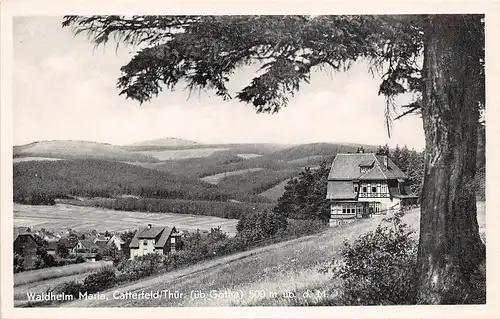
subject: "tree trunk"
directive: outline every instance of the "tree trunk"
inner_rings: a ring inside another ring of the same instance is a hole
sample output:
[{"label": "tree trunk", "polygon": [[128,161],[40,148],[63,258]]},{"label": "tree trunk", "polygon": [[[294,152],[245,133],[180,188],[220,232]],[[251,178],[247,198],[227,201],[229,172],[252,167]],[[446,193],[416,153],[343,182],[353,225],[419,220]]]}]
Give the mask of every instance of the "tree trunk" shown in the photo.
[{"label": "tree trunk", "polygon": [[485,79],[481,77],[479,61],[482,47],[477,47],[477,39],[470,30],[471,25],[481,25],[481,17],[472,15],[434,15],[429,17],[426,24],[423,74],[424,84],[422,116],[426,142],[425,170],[422,199],[417,275],[417,302],[421,304],[449,304],[464,303],[468,292],[470,275],[485,258],[485,246],[480,239],[477,218],[475,191],[473,185],[476,167],[477,141],[477,130],[479,110],[477,95],[478,87],[477,83]]}]

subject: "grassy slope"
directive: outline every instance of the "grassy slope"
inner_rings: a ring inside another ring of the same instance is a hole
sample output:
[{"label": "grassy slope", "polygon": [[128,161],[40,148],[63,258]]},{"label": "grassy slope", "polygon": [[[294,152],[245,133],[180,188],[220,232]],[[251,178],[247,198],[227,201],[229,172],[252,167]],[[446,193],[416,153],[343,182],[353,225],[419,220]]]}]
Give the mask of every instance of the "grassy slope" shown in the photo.
[{"label": "grassy slope", "polygon": [[277,201],[284,193],[285,191],[285,187],[289,181],[289,179],[287,179],[282,181],[278,184],[273,187],[270,188],[261,193],[260,194],[260,195],[269,199],[273,201]]},{"label": "grassy slope", "polygon": [[268,194],[270,193],[260,194],[265,191],[272,189],[277,185],[281,185],[284,180],[285,184],[289,178],[297,175],[298,171],[294,169],[282,170],[267,170],[269,169],[239,175],[229,176],[219,181],[218,186],[224,189],[237,189],[242,192],[249,194],[256,195],[260,195],[272,200],[277,200],[284,193],[284,185],[283,190],[276,199]]},{"label": "grassy slope", "polygon": [[[342,242],[344,238],[351,241],[368,231],[373,229],[379,224],[381,217],[361,220],[353,224],[340,228],[332,228],[322,233],[268,246],[263,247],[205,262],[183,269],[120,287],[118,291],[123,292],[127,291],[136,292],[167,289],[187,293],[194,289],[200,289],[207,293],[213,289],[220,291],[240,291],[244,292],[244,298],[240,300],[228,298],[209,298],[192,300],[188,297],[181,299],[129,300],[114,300],[109,292],[109,301],[79,301],[65,305],[71,307],[144,307],[187,306],[228,306],[267,305],[283,306],[288,305],[304,305],[308,300],[281,298],[253,298],[249,296],[250,291],[260,290],[266,293],[287,291],[320,290],[327,289],[331,283],[330,275],[321,273],[317,270],[335,257],[342,246]],[[419,212],[415,210],[404,215],[404,221],[418,230],[419,218]],[[478,202],[478,219],[480,230],[484,237],[485,227],[485,207],[484,202]]]},{"label": "grassy slope", "polygon": [[104,261],[101,261],[93,263],[87,263],[75,264],[57,267],[53,267],[33,270],[14,274],[14,287],[27,285],[51,279],[75,275],[76,274],[84,273],[98,269],[104,266],[112,264],[112,262]]},{"label": "grassy slope", "polygon": [[142,162],[157,162],[155,158],[141,154],[128,151],[118,146],[107,144],[85,141],[73,141],[61,140],[59,141],[41,141],[19,146],[14,146],[13,151],[14,157],[44,157],[66,159],[101,159],[117,161]]}]

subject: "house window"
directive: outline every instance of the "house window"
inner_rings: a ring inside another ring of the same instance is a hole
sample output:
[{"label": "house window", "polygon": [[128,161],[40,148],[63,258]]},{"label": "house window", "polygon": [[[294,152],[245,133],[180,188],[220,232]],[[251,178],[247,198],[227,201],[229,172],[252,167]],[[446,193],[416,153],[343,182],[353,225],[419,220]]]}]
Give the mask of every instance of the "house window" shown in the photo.
[{"label": "house window", "polygon": [[145,245],[147,245],[148,244],[147,240],[144,240],[143,243]]},{"label": "house window", "polygon": [[371,190],[372,193],[376,193],[377,191],[377,187],[372,187]]},{"label": "house window", "polygon": [[175,237],[171,237],[171,243],[174,244],[175,242]]},{"label": "house window", "polygon": [[365,186],[363,186],[363,193],[366,193],[367,191],[367,187]]},{"label": "house window", "polygon": [[386,194],[387,192],[387,186],[386,184],[382,184],[381,187],[381,193]]},{"label": "house window", "polygon": [[354,185],[354,192],[357,193],[358,191],[358,185]]}]

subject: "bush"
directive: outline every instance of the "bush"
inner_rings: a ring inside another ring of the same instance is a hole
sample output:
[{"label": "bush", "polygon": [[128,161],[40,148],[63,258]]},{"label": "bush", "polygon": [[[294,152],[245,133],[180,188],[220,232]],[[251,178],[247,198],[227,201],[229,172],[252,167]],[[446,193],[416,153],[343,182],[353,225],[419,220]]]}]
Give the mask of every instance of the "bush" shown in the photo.
[{"label": "bush", "polygon": [[248,238],[255,241],[263,239],[272,237],[281,230],[286,229],[287,225],[287,221],[285,217],[272,212],[267,211],[263,212],[256,211],[252,213],[244,216],[238,221],[237,227],[238,235],[243,235]]},{"label": "bush", "polygon": [[77,256],[75,260],[75,264],[84,263],[85,261],[85,259],[81,256]]},{"label": "bush", "polygon": [[399,305],[414,304],[415,300],[413,289],[413,281],[417,255],[417,241],[410,236],[414,233],[407,225],[401,222],[399,215],[385,220],[392,225],[379,225],[376,230],[364,234],[351,244],[346,241],[339,260],[334,260],[330,268],[333,272],[333,277],[341,280],[340,295],[338,299],[333,301],[333,305]]},{"label": "bush", "polygon": [[24,269],[24,258],[23,256],[16,253],[14,253],[13,259],[14,273],[22,272]]},{"label": "bush", "polygon": [[102,269],[94,273],[92,273],[85,278],[83,284],[86,291],[90,293],[95,293],[106,289],[110,287],[115,283],[116,279],[115,270],[111,267],[103,267]]},{"label": "bush", "polygon": [[137,257],[133,260],[126,260],[120,263],[118,267],[118,271],[120,272],[119,281],[125,281],[129,280],[131,281],[139,279],[153,274],[157,272],[163,268],[166,257],[155,253]]},{"label": "bush", "polygon": [[54,294],[62,294],[71,295],[75,298],[79,298],[79,292],[84,293],[86,290],[83,283],[74,281],[67,281],[55,286],[53,290]]}]

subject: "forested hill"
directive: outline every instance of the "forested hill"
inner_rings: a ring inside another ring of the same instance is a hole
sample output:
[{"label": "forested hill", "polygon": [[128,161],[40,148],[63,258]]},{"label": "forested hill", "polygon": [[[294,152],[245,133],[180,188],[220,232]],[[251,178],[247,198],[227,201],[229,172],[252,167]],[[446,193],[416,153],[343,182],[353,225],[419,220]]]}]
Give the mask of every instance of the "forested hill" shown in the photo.
[{"label": "forested hill", "polygon": [[13,146],[13,154],[14,158],[39,157],[63,159],[97,159],[132,162],[156,162],[157,158],[138,153],[131,152],[115,145],[88,141],[56,140],[54,141],[39,141],[24,145]]},{"label": "forested hill", "polygon": [[[33,196],[43,202],[48,199],[63,198],[67,196],[104,197],[112,197],[125,194],[153,198],[169,198],[199,200],[227,200],[235,198],[234,194],[222,191],[216,186],[205,183],[197,179],[192,179],[163,172],[156,171],[124,163],[99,160],[66,160],[62,161],[37,161],[21,162],[13,164],[13,175],[14,201],[22,203],[33,203]],[[250,197],[245,200],[255,200]]]}]

